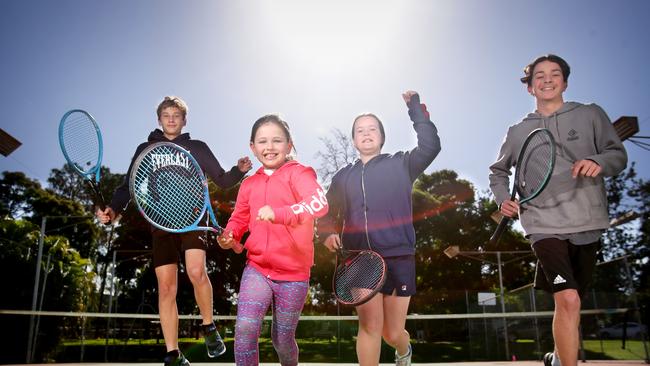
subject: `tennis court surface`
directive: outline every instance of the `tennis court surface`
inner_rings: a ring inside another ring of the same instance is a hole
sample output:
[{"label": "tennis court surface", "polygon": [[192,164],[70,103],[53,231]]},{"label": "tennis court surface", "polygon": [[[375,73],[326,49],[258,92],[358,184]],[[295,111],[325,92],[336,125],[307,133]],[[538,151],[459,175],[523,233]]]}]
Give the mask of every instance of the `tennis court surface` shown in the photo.
[{"label": "tennis court surface", "polygon": [[[541,366],[544,364],[540,361],[487,361],[483,362],[465,362],[443,363],[415,363],[412,365],[427,366],[443,366],[447,365],[456,366]],[[643,360],[625,360],[621,361],[613,360],[596,360],[584,362],[579,361],[577,365],[590,366],[622,366],[647,365]],[[33,366],[51,366],[56,365],[79,366],[104,366],[108,365],[133,366],[160,366],[162,362],[156,363],[64,363],[50,364],[29,364]],[[347,363],[299,363],[303,366],[324,366],[328,365],[343,366],[352,366],[357,364]],[[192,366],[227,366],[236,365],[233,363],[227,363],[211,362],[209,363],[192,363]],[[261,366],[279,366],[279,363],[260,363]],[[395,365],[389,363],[383,363],[379,366],[384,366]],[[7,365],[10,366],[19,366],[17,365]]]}]

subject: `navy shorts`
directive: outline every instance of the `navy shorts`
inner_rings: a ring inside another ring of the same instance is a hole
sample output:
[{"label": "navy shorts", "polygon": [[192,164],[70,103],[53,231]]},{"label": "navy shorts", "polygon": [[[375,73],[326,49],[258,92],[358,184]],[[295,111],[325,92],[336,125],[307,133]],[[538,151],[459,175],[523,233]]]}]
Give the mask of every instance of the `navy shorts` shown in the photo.
[{"label": "navy shorts", "polygon": [[182,253],[189,249],[199,249],[206,250],[207,247],[203,239],[205,233],[201,231],[192,231],[185,233],[171,233],[155,228],[152,230],[153,252],[153,260],[154,268],[164,265],[171,264],[177,264],[180,262]]},{"label": "navy shorts", "polygon": [[562,240],[555,238],[548,238],[537,241],[533,245],[533,249],[538,259],[535,276],[534,285],[536,289],[540,289],[552,293],[567,289],[576,289],[581,297],[583,297],[591,283],[596,264],[597,253],[600,248],[600,241],[589,244],[581,245],[576,245],[571,243],[567,240]]},{"label": "navy shorts", "polygon": [[406,256],[390,257],[384,258],[387,268],[386,281],[380,292],[386,295],[392,295],[394,292],[396,296],[406,297],[414,295],[416,291],[415,260],[415,256],[411,255]]}]

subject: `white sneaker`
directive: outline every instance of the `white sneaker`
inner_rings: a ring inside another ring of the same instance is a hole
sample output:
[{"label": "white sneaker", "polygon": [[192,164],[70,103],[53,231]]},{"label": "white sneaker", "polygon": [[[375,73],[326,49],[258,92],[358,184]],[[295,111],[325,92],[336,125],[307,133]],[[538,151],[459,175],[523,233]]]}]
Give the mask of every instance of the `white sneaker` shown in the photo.
[{"label": "white sneaker", "polygon": [[408,346],[408,350],[407,354],[403,356],[399,356],[399,355],[396,350],[395,352],[395,365],[398,366],[410,366],[411,364],[412,349],[410,343]]}]

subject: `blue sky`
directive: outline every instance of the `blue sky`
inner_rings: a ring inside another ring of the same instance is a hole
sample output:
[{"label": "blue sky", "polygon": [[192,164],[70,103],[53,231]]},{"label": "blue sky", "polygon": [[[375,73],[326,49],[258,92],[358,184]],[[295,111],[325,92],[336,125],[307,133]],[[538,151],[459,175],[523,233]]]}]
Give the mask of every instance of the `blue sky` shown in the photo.
[{"label": "blue sky", "polygon": [[[0,90],[3,111],[0,126],[24,144],[8,158],[0,156],[0,170],[23,171],[32,178],[46,180],[52,168],[59,168],[65,163],[57,142],[58,121],[68,109],[81,108],[92,112],[104,132],[104,164],[114,172],[125,172],[136,146],[156,127],[155,107],[165,95],[180,95],[189,105],[187,133],[207,142],[225,167],[231,167],[239,156],[251,155],[248,144],[252,122],[261,115],[279,111],[291,125],[300,161],[318,167],[320,163],[313,155],[323,147],[317,137],[330,135],[332,127],[349,131],[353,117],[362,112],[375,112],[385,123],[387,138],[384,152],[413,148],[415,141],[400,93],[408,89],[418,90],[439,129],[443,150],[427,171],[451,168],[483,190],[487,188],[488,166],[493,162],[506,129],[534,108],[534,101],[519,82],[523,67],[537,55],[551,52],[563,56],[573,67],[565,100],[600,103],[613,121],[621,115],[639,116],[641,135],[650,135],[650,33],[647,28],[650,2],[645,0],[559,1],[502,0],[394,1],[275,1],[64,0],[3,0],[0,16],[0,44],[3,49]],[[650,179],[649,153],[627,142],[626,146],[642,177]]]}]

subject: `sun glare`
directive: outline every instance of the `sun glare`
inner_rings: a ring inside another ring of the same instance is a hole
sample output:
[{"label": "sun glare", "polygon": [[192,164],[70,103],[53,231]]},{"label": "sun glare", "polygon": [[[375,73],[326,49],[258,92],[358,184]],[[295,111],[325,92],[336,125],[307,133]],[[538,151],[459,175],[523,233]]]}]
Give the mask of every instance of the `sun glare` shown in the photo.
[{"label": "sun glare", "polygon": [[405,22],[400,13],[401,7],[373,1],[342,1],[324,2],[285,1],[264,3],[265,9],[260,9],[264,16],[264,29],[269,32],[268,37],[272,39],[280,53],[291,59],[293,64],[302,66],[308,71],[329,74],[336,74],[347,70],[351,72],[364,68],[376,57],[385,57],[383,50],[390,49],[390,43],[397,41],[396,36],[400,34]]}]

